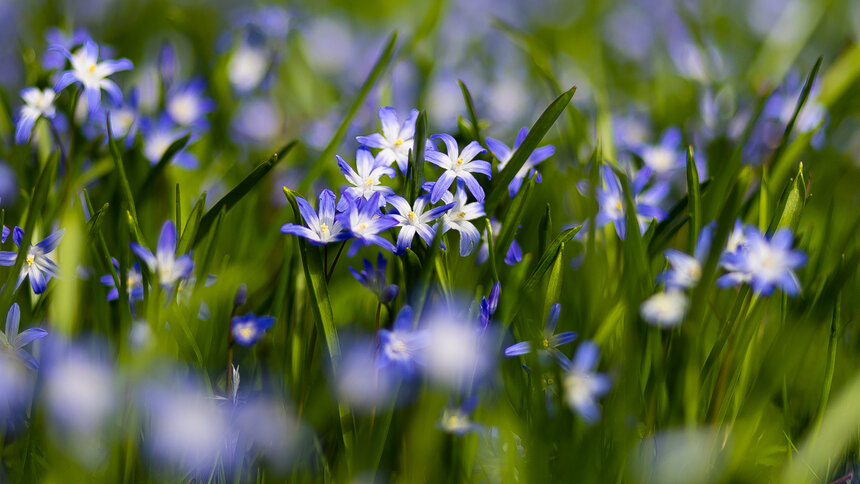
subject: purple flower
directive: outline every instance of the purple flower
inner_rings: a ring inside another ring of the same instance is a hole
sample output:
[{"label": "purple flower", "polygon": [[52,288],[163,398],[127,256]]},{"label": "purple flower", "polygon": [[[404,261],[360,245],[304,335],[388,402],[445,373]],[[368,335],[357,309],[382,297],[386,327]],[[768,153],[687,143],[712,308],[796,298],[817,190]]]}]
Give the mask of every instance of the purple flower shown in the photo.
[{"label": "purple flower", "polygon": [[[514,197],[518,191],[525,177],[530,177],[533,172],[537,174],[537,181],[541,182],[540,173],[535,170],[534,166],[551,156],[556,152],[554,146],[549,145],[537,148],[530,154],[509,185],[509,193],[511,197]],[[486,142],[488,147],[493,154],[499,161],[497,169],[500,173],[510,160],[514,153],[521,145],[528,133],[528,127],[523,127],[519,131],[512,148],[493,138],[487,137]]]},{"label": "purple flower", "polygon": [[730,272],[720,277],[717,282],[720,287],[728,287],[748,282],[756,293],[770,295],[776,286],[790,296],[796,296],[800,291],[800,283],[794,271],[806,263],[807,257],[804,252],[792,249],[793,237],[791,230],[785,227],[775,232],[772,237],[767,237],[749,224],[744,231],[744,243],[735,252],[723,254],[723,265],[730,268]]},{"label": "purple flower", "polygon": [[130,243],[132,251],[144,262],[151,272],[156,275],[160,284],[165,287],[171,286],[181,280],[190,277],[194,264],[191,253],[176,257],[177,239],[177,232],[173,221],[169,220],[163,224],[158,241],[155,256],[146,248],[135,242]]},{"label": "purple flower", "polygon": [[167,113],[174,122],[181,126],[193,126],[199,129],[204,129],[207,125],[205,116],[214,110],[216,106],[213,100],[205,96],[206,84],[202,78],[198,78],[178,87],[174,87],[168,94],[165,107]]},{"label": "purple flower", "polygon": [[376,133],[370,135],[355,137],[358,142],[368,147],[380,149],[377,155],[377,161],[380,165],[389,166],[395,161],[403,174],[407,173],[408,153],[413,147],[413,142],[416,120],[419,113],[417,109],[412,109],[409,116],[401,122],[398,118],[395,108],[390,107],[380,107],[378,114],[382,127],[382,134]]},{"label": "purple flower", "polygon": [[319,216],[307,201],[300,197],[296,197],[300,213],[306,226],[290,223],[284,224],[281,228],[281,233],[294,235],[305,238],[314,245],[325,245],[329,243],[345,240],[349,237],[349,233],[344,230],[344,226],[335,212],[335,203],[336,195],[330,189],[324,189],[319,195]]},{"label": "purple flower", "polygon": [[[139,263],[135,262],[132,267],[127,269],[126,274],[126,283],[129,300],[132,303],[137,300],[142,300],[144,296],[142,276]],[[100,282],[107,287],[111,288],[107,296],[108,301],[118,300],[119,295],[119,291],[111,274],[107,274],[100,278]],[[119,264],[114,258],[112,261],[117,274],[121,277],[119,273]]]},{"label": "purple flower", "polygon": [[99,63],[99,46],[91,40],[87,39],[82,46],[73,54],[67,49],[59,44],[50,48],[60,53],[71,62],[72,69],[61,72],[53,90],[58,93],[71,84],[77,82],[83,86],[86,96],[88,108],[94,114],[101,104],[101,89],[105,90],[115,105],[120,105],[122,101],[122,93],[119,87],[107,77],[118,71],[129,70],[134,67],[129,59],[105,60]]},{"label": "purple flower", "polygon": [[[480,233],[471,221],[485,216],[483,204],[479,202],[467,203],[467,194],[462,180],[457,180],[456,192],[452,194],[446,190],[441,197],[442,201],[447,204],[453,204],[450,209],[442,215],[442,227],[443,233],[451,229],[456,230],[460,235],[460,243],[459,254],[464,257],[472,253],[481,238]],[[429,182],[424,184],[424,190],[431,192],[435,183]]]},{"label": "purple flower", "polygon": [[[557,349],[558,346],[570,343],[576,339],[577,335],[575,332],[563,332],[558,334],[554,334],[560,311],[560,303],[555,303],[551,307],[543,333],[538,346],[538,350],[550,355],[564,368],[569,367],[569,361],[565,355]],[[523,341],[507,347],[504,352],[506,356],[511,357],[524,355],[532,352],[532,343],[528,341]]]},{"label": "purple flower", "polygon": [[362,198],[357,199],[347,195],[343,197],[346,201],[346,209],[342,216],[342,222],[348,231],[351,237],[355,239],[350,248],[349,256],[354,255],[357,250],[366,245],[374,244],[390,251],[395,251],[394,245],[379,234],[397,225],[398,221],[392,216],[380,214],[379,208],[381,193],[377,192],[372,195],[368,201]]},{"label": "purple flower", "polygon": [[425,152],[426,160],[445,170],[441,176],[436,181],[431,192],[431,204],[439,201],[455,179],[461,179],[472,194],[479,202],[483,202],[485,194],[480,184],[474,176],[473,172],[483,174],[491,178],[491,166],[489,162],[481,160],[474,160],[475,156],[486,151],[477,141],[473,141],[460,152],[456,140],[448,134],[435,134],[430,139],[441,139],[446,146],[446,154],[435,150]]},{"label": "purple flower", "polygon": [[44,329],[38,328],[31,328],[19,333],[20,313],[20,309],[17,303],[13,303],[6,317],[5,332],[0,333],[0,349],[22,361],[27,367],[33,370],[38,369],[39,365],[35,358],[25,350],[23,348],[35,341],[45,337],[48,333]]},{"label": "purple flower", "polygon": [[378,253],[377,262],[377,267],[374,269],[373,265],[367,259],[363,259],[364,266],[364,270],[359,272],[350,266],[349,269],[353,276],[365,287],[375,294],[381,304],[388,304],[396,298],[399,292],[398,286],[391,284],[387,284],[386,275],[387,262],[382,253]]},{"label": "purple flower", "polygon": [[[623,240],[626,234],[625,201],[619,180],[611,168],[603,166],[601,172],[605,187],[596,188],[596,196],[600,207],[596,219],[596,227],[601,227],[612,221],[619,236]],[[668,213],[657,205],[668,192],[669,188],[668,184],[661,182],[655,183],[648,191],[644,189],[651,176],[651,169],[643,168],[631,179],[630,186],[637,218],[641,232],[645,231],[652,219],[662,220]]]},{"label": "purple flower", "polygon": [[397,251],[401,253],[410,247],[416,233],[428,246],[432,244],[435,232],[434,228],[430,226],[430,222],[438,218],[452,207],[454,203],[450,203],[424,211],[429,200],[429,195],[418,196],[412,206],[403,198],[396,195],[388,198],[388,202],[395,208],[396,213],[389,214],[398,221],[397,226],[401,227],[397,241]]},{"label": "purple flower", "polygon": [[413,329],[413,312],[410,306],[404,306],[399,312],[391,330],[379,329],[379,353],[377,363],[380,368],[389,366],[397,370],[401,376],[408,378],[416,375],[418,368],[425,365],[423,354],[429,343],[428,334],[426,330]]},{"label": "purple flower", "polygon": [[234,316],[231,321],[231,333],[234,340],[241,345],[249,347],[255,344],[264,336],[266,331],[274,324],[275,318],[271,316],[257,316],[251,313],[240,316]]},{"label": "purple flower", "polygon": [[[58,266],[48,255],[56,249],[63,236],[65,230],[58,230],[35,245],[31,245],[27,252],[25,261],[21,268],[16,288],[22,283],[25,278],[29,278],[30,284],[35,294],[41,294],[46,290],[48,281],[53,277],[57,277],[59,270]],[[0,251],[0,266],[13,266],[19,253],[8,251]],[[20,248],[24,233],[21,228],[15,227],[12,234],[14,244]]]}]

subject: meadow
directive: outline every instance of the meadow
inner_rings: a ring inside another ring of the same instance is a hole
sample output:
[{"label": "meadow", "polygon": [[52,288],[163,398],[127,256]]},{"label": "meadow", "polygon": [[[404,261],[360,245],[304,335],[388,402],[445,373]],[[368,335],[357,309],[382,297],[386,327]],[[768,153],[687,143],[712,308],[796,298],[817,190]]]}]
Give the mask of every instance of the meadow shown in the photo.
[{"label": "meadow", "polygon": [[0,1],[0,316],[0,483],[93,483],[460,482],[851,483],[860,470],[859,269],[860,255],[860,4],[847,0],[531,2],[487,1],[233,3],[213,0]]}]

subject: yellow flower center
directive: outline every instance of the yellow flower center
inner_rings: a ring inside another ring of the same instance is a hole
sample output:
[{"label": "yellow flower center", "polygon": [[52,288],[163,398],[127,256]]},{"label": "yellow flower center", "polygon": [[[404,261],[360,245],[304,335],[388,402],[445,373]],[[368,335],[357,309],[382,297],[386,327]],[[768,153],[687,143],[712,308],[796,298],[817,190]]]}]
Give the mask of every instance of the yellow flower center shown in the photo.
[{"label": "yellow flower center", "polygon": [[370,187],[374,185],[374,181],[372,178],[368,178],[364,183],[367,187]]},{"label": "yellow flower center", "polygon": [[28,265],[33,265],[35,261],[35,259],[34,255],[30,254],[29,253],[26,257],[26,261]]},{"label": "yellow flower center", "polygon": [[329,230],[328,224],[322,223],[320,225],[320,231],[323,232],[328,232]]},{"label": "yellow flower center", "polygon": [[239,335],[244,339],[251,339],[254,335],[254,329],[250,327],[246,326],[238,330]]},{"label": "yellow flower center", "polygon": [[368,224],[366,223],[361,223],[358,227],[359,230],[363,230],[367,228],[368,226]]},{"label": "yellow flower center", "polygon": [[462,211],[458,213],[457,216],[462,219],[465,218],[466,214],[466,213]]},{"label": "yellow flower center", "polygon": [[463,164],[463,162],[464,162],[462,158],[458,158],[456,162],[456,163],[458,166]]},{"label": "yellow flower center", "polygon": [[408,217],[410,220],[414,220],[415,218],[415,213],[412,211],[411,210],[408,214]]},{"label": "yellow flower center", "polygon": [[396,147],[400,147],[401,146],[403,142],[402,138],[398,138],[395,142],[394,144]]},{"label": "yellow flower center", "polygon": [[543,339],[542,344],[542,345],[544,348],[548,348],[549,347],[549,343],[548,339]]},{"label": "yellow flower center", "polygon": [[90,73],[94,73],[96,71],[97,65],[95,64],[91,64],[88,69],[88,70]]},{"label": "yellow flower center", "polygon": [[619,202],[616,202],[616,207],[619,211],[623,210],[623,206],[621,201],[617,201]]}]

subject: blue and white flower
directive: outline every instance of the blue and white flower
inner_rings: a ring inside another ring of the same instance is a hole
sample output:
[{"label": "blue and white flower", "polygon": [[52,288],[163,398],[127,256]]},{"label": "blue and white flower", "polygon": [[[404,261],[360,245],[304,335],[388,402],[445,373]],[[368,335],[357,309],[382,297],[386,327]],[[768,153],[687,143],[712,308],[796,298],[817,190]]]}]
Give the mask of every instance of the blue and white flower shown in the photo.
[{"label": "blue and white flower", "polygon": [[[597,228],[613,222],[618,236],[623,240],[626,236],[625,198],[618,178],[612,169],[604,166],[600,168],[605,187],[598,187],[596,193],[599,209],[595,222]],[[653,219],[659,221],[667,216],[667,212],[658,206],[669,190],[668,184],[661,182],[656,183],[646,191],[645,187],[651,176],[651,169],[643,168],[631,179],[630,186],[640,232],[644,232]]]},{"label": "blue and white flower", "polygon": [[388,304],[396,298],[399,292],[398,286],[394,284],[387,284],[386,270],[387,264],[387,260],[380,251],[377,258],[377,266],[375,269],[369,260],[363,258],[364,269],[359,272],[350,265],[349,269],[353,276],[365,287],[376,295],[378,301],[382,304]]},{"label": "blue and white flower", "polygon": [[389,366],[398,371],[402,377],[408,378],[416,375],[418,369],[426,364],[423,354],[429,343],[427,331],[422,329],[413,329],[413,312],[410,306],[404,306],[399,312],[391,330],[380,329],[378,333],[379,347],[379,353],[377,363],[381,368]]},{"label": "blue and white flower", "polygon": [[[560,304],[556,303],[551,306],[544,330],[537,349],[545,354],[549,355],[557,361],[562,368],[567,368],[570,363],[568,359],[557,347],[572,342],[577,338],[577,333],[570,331],[554,334],[560,312]],[[523,341],[510,346],[504,350],[504,354],[509,357],[519,356],[531,353],[533,349],[532,343],[528,341]]]},{"label": "blue and white flower", "polygon": [[724,262],[733,270],[717,279],[719,287],[728,287],[747,282],[757,294],[770,295],[777,286],[789,296],[796,296],[800,291],[800,283],[794,271],[806,264],[807,257],[804,252],[793,249],[793,236],[790,229],[784,228],[777,231],[769,239],[754,226],[747,226],[744,232],[745,244],[737,251],[723,256]]},{"label": "blue and white flower", "polygon": [[702,228],[698,238],[694,254],[691,256],[675,249],[667,249],[664,253],[670,264],[670,268],[658,275],[657,281],[664,283],[667,288],[688,289],[698,284],[702,274],[702,268],[710,249],[713,226],[709,224]]},{"label": "blue and white flower", "polygon": [[[509,193],[511,197],[515,196],[520,188],[523,181],[527,176],[530,177],[532,173],[537,173],[537,182],[541,181],[540,173],[535,168],[536,165],[553,155],[556,151],[553,145],[540,147],[535,149],[528,157],[509,185]],[[519,147],[525,139],[529,131],[527,127],[522,127],[518,133],[512,148],[493,138],[489,137],[486,138],[486,144],[495,157],[500,161],[496,169],[501,172],[510,160],[514,153]]]},{"label": "blue and white flower", "polygon": [[340,156],[336,155],[337,162],[343,175],[352,186],[345,189],[344,194],[356,198],[370,199],[372,195],[379,193],[378,203],[381,208],[386,202],[385,197],[395,194],[393,189],[381,184],[381,177],[386,176],[393,178],[395,174],[394,169],[382,164],[378,164],[368,148],[362,147],[356,151],[356,171]]},{"label": "blue and white flower", "polygon": [[426,210],[429,199],[428,195],[418,196],[412,206],[403,198],[395,195],[388,198],[389,202],[397,212],[388,214],[397,219],[397,226],[401,227],[397,241],[397,251],[401,253],[410,247],[416,233],[428,246],[432,244],[436,229],[429,224],[438,218],[452,207],[452,203]]},{"label": "blue and white flower", "polygon": [[[459,254],[464,257],[472,253],[477,245],[481,238],[480,233],[471,221],[485,216],[483,204],[479,202],[468,203],[467,194],[462,180],[457,180],[457,187],[454,195],[446,190],[441,197],[442,203],[454,205],[442,215],[442,227],[443,233],[452,229],[457,231],[460,235],[460,241]],[[432,193],[433,182],[424,183],[424,189]]]},{"label": "blue and white flower", "polygon": [[294,235],[305,238],[314,245],[324,245],[345,240],[350,236],[345,230],[344,226],[335,211],[335,203],[336,195],[330,189],[324,189],[319,195],[319,215],[315,212],[312,206],[303,198],[297,196],[296,198],[301,216],[306,226],[290,223],[284,224],[281,228],[281,233]]},{"label": "blue and white flower", "polygon": [[120,105],[122,101],[122,93],[119,87],[107,77],[117,72],[132,69],[133,65],[129,59],[107,60],[99,61],[99,46],[91,40],[87,39],[82,46],[73,54],[63,46],[53,46],[52,49],[60,53],[70,61],[72,69],[64,71],[60,74],[53,90],[58,93],[71,84],[77,82],[83,86],[86,97],[87,105],[91,113],[96,113],[101,103],[101,91],[105,90],[115,105]]},{"label": "blue and white flower", "polygon": [[682,322],[687,311],[689,304],[688,298],[682,291],[675,289],[670,289],[665,292],[660,292],[655,294],[643,302],[640,307],[640,314],[644,320],[650,324],[660,327],[667,328],[675,327]]},{"label": "blue and white flower", "polygon": [[430,137],[434,140],[441,139],[446,147],[446,154],[436,150],[424,152],[426,160],[445,170],[435,183],[431,192],[431,203],[437,203],[448,190],[455,179],[461,179],[477,201],[483,202],[485,194],[483,189],[473,173],[481,173],[491,178],[491,164],[486,161],[473,159],[478,155],[486,151],[477,141],[473,141],[460,152],[456,140],[448,134],[437,134]]},{"label": "blue and white flower", "polygon": [[39,365],[36,359],[24,349],[24,347],[48,335],[46,330],[39,328],[31,328],[19,333],[20,317],[20,309],[17,303],[13,303],[10,308],[7,314],[5,327],[5,331],[0,334],[0,350],[2,350],[11,356],[20,360],[29,368],[33,370],[38,369]]},{"label": "blue and white flower", "polygon": [[381,107],[378,112],[382,127],[382,134],[376,132],[370,135],[355,137],[358,142],[368,147],[380,149],[376,159],[380,165],[389,166],[395,161],[403,174],[407,173],[408,155],[413,146],[413,140],[416,121],[419,113],[417,109],[412,109],[409,116],[401,122],[398,118],[396,110],[391,107]]},{"label": "blue and white flower", "polygon": [[56,113],[56,109],[54,105],[56,94],[54,90],[50,88],[41,89],[34,87],[30,87],[21,91],[21,96],[25,103],[22,107],[20,111],[16,126],[15,138],[16,144],[25,144],[29,141],[34,125],[39,118],[52,119]]},{"label": "blue and white flower", "polygon": [[271,316],[257,316],[253,313],[249,313],[241,316],[234,316],[231,320],[231,334],[234,341],[244,346],[253,346],[264,336],[266,331],[274,325],[275,318]]},{"label": "blue and white flower", "polygon": [[368,201],[362,198],[357,199],[347,195],[343,197],[346,201],[346,210],[342,215],[342,221],[350,236],[355,239],[350,248],[349,255],[354,255],[357,250],[363,246],[373,244],[390,251],[395,251],[394,245],[379,234],[397,225],[398,221],[393,216],[380,214],[379,208],[381,193],[377,192],[372,195]]},{"label": "blue and white flower", "polygon": [[194,266],[193,260],[190,253],[177,257],[176,253],[177,245],[177,232],[173,221],[169,220],[163,224],[158,241],[155,255],[146,248],[134,241],[130,245],[132,250],[146,265],[152,273],[156,275],[159,283],[165,287],[171,287],[179,281],[190,276]]},{"label": "blue and white flower", "polygon": [[[35,245],[31,245],[27,251],[17,282],[16,288],[22,283],[25,278],[29,278],[30,284],[35,294],[42,294],[47,288],[47,284],[50,279],[58,276],[59,269],[49,254],[54,251],[63,237],[64,230],[58,230]],[[13,266],[19,253],[10,251],[0,251],[0,266]],[[12,232],[13,241],[20,251],[24,233],[21,228],[15,227]]]},{"label": "blue and white flower", "polygon": [[168,93],[165,109],[167,113],[174,122],[181,126],[194,126],[202,129],[206,127],[206,115],[214,110],[216,106],[213,100],[205,96],[206,85],[204,79],[195,79],[181,86],[175,87]]},{"label": "blue and white flower", "polygon": [[595,422],[600,418],[601,410],[597,403],[598,399],[609,391],[612,384],[610,378],[604,374],[594,371],[599,355],[599,350],[596,344],[590,341],[586,341],[579,346],[571,364],[564,377],[563,385],[567,404],[581,416],[586,422]]},{"label": "blue and white flower", "polygon": [[[141,130],[143,134],[143,153],[146,158],[153,165],[158,163],[172,143],[186,134],[166,116],[161,116],[157,120],[145,119],[141,122]],[[198,158],[187,150],[187,146],[174,154],[171,163],[186,169],[193,170],[198,168],[200,163]]]}]

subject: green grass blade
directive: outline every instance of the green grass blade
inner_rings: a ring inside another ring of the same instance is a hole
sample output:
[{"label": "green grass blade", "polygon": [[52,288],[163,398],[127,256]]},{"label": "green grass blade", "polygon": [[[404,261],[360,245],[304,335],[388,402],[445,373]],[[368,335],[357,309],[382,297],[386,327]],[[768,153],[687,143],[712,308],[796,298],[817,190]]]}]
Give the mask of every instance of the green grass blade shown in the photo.
[{"label": "green grass blade", "polygon": [[296,144],[296,141],[291,141],[278,152],[274,154],[266,161],[261,163],[234,188],[211,207],[201,219],[192,247],[196,247],[206,235],[223,207],[228,212],[234,206],[264,178],[274,166],[288,154]]},{"label": "green grass blade", "polygon": [[546,292],[544,302],[543,315],[548,316],[550,307],[561,300],[561,289],[563,277],[563,270],[564,266],[563,261],[564,247],[564,243],[562,243],[552,264],[552,268],[548,279]]},{"label": "green grass blade", "polygon": [[543,112],[538,119],[530,129],[528,134],[513,155],[502,171],[493,178],[492,184],[485,202],[485,213],[492,213],[499,202],[508,195],[508,186],[523,165],[567,106],[576,90],[576,86],[572,88],[558,96]]},{"label": "green grass blade", "polygon": [[521,189],[517,195],[513,200],[510,206],[506,211],[499,234],[496,240],[496,248],[506,254],[514,238],[528,206],[535,183],[534,176],[524,183]]},{"label": "green grass blade", "polygon": [[703,224],[700,186],[699,177],[692,146],[689,146],[687,150],[686,176],[687,182],[690,219],[690,225],[688,246],[690,254],[694,252],[699,233]]},{"label": "green grass blade", "polygon": [[344,118],[332,138],[311,166],[306,176],[299,186],[297,191],[302,194],[309,189],[311,183],[319,178],[328,166],[334,167],[333,159],[336,150],[345,136],[350,123],[362,105],[367,96],[389,65],[393,55],[397,39],[397,30],[390,35],[382,52],[368,75]]},{"label": "green grass blade", "polygon": [[777,208],[768,230],[771,233],[780,228],[787,227],[795,229],[806,199],[806,191],[805,180],[803,174],[803,164],[800,163],[797,174],[793,179],[789,180],[784,190]]},{"label": "green grass blade", "polygon": [[425,146],[427,131],[426,132],[427,119],[425,111],[421,111],[416,121],[415,133],[413,139],[413,147],[410,153],[410,160],[407,193],[407,198],[412,204],[421,193],[421,187],[424,177],[423,173]]},{"label": "green grass blade", "polygon": [[187,253],[191,250],[193,241],[195,240],[205,207],[206,193],[204,192],[200,197],[192,208],[180,237],[178,245],[178,254],[183,254]]},{"label": "green grass blade", "polygon": [[544,251],[535,268],[528,277],[523,287],[528,291],[533,290],[553,263],[559,253],[563,250],[564,244],[570,241],[581,229],[583,225],[579,225],[563,231],[553,239],[548,248]]},{"label": "green grass blade", "polygon": [[479,124],[479,119],[476,112],[472,96],[464,82],[462,80],[458,80],[459,85],[465,102],[472,126],[473,135],[475,139],[479,141],[481,145],[486,146],[484,139],[481,134]]},{"label": "green grass blade", "polygon": [[159,160],[149,171],[136,193],[136,197],[141,200],[146,200],[153,191],[153,185],[158,178],[170,163],[175,155],[186,146],[191,136],[191,132],[173,141],[165,151]]},{"label": "green grass blade", "polygon": [[551,214],[550,204],[547,202],[545,211],[538,224],[538,253],[543,254],[546,250],[548,241],[550,240],[552,231]]},{"label": "green grass blade", "polygon": [[126,173],[125,168],[120,151],[112,135],[112,131],[110,117],[106,115],[106,125],[110,151],[115,164],[117,176],[118,176],[120,189],[124,200],[128,206],[128,210],[133,219],[135,228],[137,229],[137,235],[144,245],[146,245],[139,229],[140,225],[137,213],[133,194]]}]

